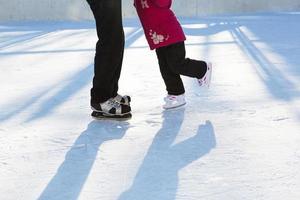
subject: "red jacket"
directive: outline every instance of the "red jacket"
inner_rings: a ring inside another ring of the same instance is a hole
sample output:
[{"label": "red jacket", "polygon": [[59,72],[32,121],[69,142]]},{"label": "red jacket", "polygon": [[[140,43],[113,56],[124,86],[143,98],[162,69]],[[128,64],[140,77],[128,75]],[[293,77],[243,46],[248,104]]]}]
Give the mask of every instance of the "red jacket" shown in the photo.
[{"label": "red jacket", "polygon": [[186,39],[183,30],[176,17],[170,8],[173,0],[134,0],[134,4],[143,27],[145,34],[147,40],[149,44],[151,50],[161,47],[180,42],[184,41]]}]

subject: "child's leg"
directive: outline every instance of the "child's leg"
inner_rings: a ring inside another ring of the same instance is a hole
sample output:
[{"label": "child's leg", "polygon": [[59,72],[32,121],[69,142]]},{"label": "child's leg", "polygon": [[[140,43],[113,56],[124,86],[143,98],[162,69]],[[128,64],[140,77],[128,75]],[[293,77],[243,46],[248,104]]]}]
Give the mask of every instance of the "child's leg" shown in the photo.
[{"label": "child's leg", "polygon": [[155,50],[157,51],[156,52],[159,64],[161,74],[165,83],[167,91],[169,95],[180,95],[185,93],[184,85],[180,76],[178,73],[174,73],[173,71],[168,65],[166,57],[166,52],[163,48],[159,48]]},{"label": "child's leg", "polygon": [[185,57],[186,55],[185,47],[184,42],[180,42],[180,43],[173,44],[166,47],[163,47],[162,50],[164,52],[167,64],[173,72],[173,73],[191,77],[200,79],[204,76],[207,70],[207,66],[206,62],[190,59]]}]

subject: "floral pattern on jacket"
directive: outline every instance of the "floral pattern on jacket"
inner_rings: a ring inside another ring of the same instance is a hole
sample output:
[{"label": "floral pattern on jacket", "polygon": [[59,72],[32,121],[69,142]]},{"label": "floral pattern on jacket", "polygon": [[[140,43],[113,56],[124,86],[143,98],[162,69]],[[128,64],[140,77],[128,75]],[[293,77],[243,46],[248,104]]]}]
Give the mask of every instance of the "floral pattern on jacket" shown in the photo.
[{"label": "floral pattern on jacket", "polygon": [[152,50],[157,48],[184,41],[185,40],[185,36],[181,26],[173,12],[170,8],[172,3],[172,0],[135,0],[134,3],[139,17],[144,30],[146,38],[150,47]]}]

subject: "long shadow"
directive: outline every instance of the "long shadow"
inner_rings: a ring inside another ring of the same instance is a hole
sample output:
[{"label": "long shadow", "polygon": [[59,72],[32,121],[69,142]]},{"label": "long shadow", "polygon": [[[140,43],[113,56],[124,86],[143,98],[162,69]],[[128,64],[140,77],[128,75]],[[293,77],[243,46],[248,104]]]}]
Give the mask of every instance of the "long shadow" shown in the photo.
[{"label": "long shadow", "polygon": [[272,62],[268,60],[264,54],[259,50],[243,32],[240,28],[232,29],[232,35],[239,41],[240,47],[245,53],[257,63],[257,70],[256,68],[257,73],[261,79],[265,84],[272,95],[277,98],[285,101],[289,101],[296,97],[300,96],[297,91],[297,87],[282,74]]},{"label": "long shadow", "polygon": [[[297,85],[293,82],[290,79],[285,72],[289,71],[295,75],[300,74],[300,70],[295,67],[299,65],[299,59],[295,59],[297,54],[299,58],[299,48],[297,44],[300,44],[300,40],[297,33],[300,31],[299,26],[290,26],[298,23],[299,15],[287,14],[260,14],[256,15],[247,15],[210,18],[203,20],[187,22],[189,24],[206,24],[206,28],[186,28],[184,29],[187,35],[201,36],[207,36],[218,33],[223,31],[231,34],[234,40],[231,44],[235,44],[256,64],[254,64],[257,74],[266,87],[269,93],[275,98],[282,101],[289,102],[300,97],[300,92]],[[279,68],[276,64],[265,55],[263,51],[254,44],[254,42],[264,43],[274,52],[283,58],[286,63],[284,70]],[[255,36],[254,40],[249,38],[248,34],[245,33],[241,27],[245,27]],[[214,45],[214,43],[211,44],[207,43],[207,45]],[[298,115],[300,115],[298,110]]]},{"label": "long shadow", "polygon": [[1,51],[0,56],[6,56],[23,55],[27,55],[44,54],[53,54],[68,53],[72,53],[89,52],[94,52],[94,49],[90,48],[83,48],[79,49],[69,49],[51,50],[38,50],[20,51],[6,52],[2,52]]},{"label": "long shadow", "polygon": [[131,33],[126,36],[125,44],[125,48],[129,48],[136,40],[143,36],[144,32],[143,32],[142,28],[136,27]]},{"label": "long shadow", "polygon": [[99,121],[92,121],[88,126],[86,130],[82,132],[66,155],[64,162],[60,166],[56,173],[41,194],[38,199],[41,200],[77,200],[90,172],[97,158],[100,146],[104,143],[113,140],[117,140],[122,138],[130,127],[128,122]]},{"label": "long shadow", "polygon": [[[0,123],[6,121],[19,114],[32,105],[38,102],[42,98],[46,95],[50,93],[53,89],[62,88],[55,93],[55,94],[43,101],[43,102],[37,111],[36,111],[24,122],[29,122],[46,116],[57,107],[73,96],[77,92],[90,82],[92,75],[92,64],[84,69],[78,72],[73,76],[65,81],[67,82],[63,87],[61,83],[50,87],[43,91],[36,94],[31,98],[27,101],[24,101],[16,103],[11,103],[7,105],[3,106],[3,110],[1,107]],[[51,30],[66,29],[72,29],[91,28],[90,25],[94,23],[72,23],[68,25],[64,23],[51,24]],[[143,33],[139,27],[137,27],[137,23],[136,22],[128,24],[134,28],[126,37],[126,48],[135,42]],[[14,29],[9,30],[14,31],[15,29],[26,30],[30,30],[30,22],[27,26],[25,22],[25,25],[19,25]],[[24,54],[32,54],[25,51],[23,52],[13,52],[7,53],[7,55]],[[47,51],[39,51],[35,52],[32,52],[33,54],[38,53],[50,53]],[[43,27],[36,27],[36,29],[48,29],[40,25]],[[82,51],[80,50],[81,49],[69,51],[72,52]],[[53,51],[53,53],[59,53],[59,51]],[[89,51],[89,49],[85,49],[84,51]],[[8,110],[4,108],[10,108]],[[23,97],[20,98],[23,99]]]},{"label": "long shadow", "polygon": [[300,75],[299,65],[300,63],[299,58],[300,52],[299,47],[300,43],[300,39],[299,35],[300,29],[299,23],[300,17],[298,13],[282,13],[280,14],[262,16],[261,19],[255,20],[249,20],[244,23],[249,30],[256,36],[266,43],[270,48],[271,50],[285,59],[286,63],[285,71],[288,71],[296,75]]},{"label": "long shadow", "polygon": [[25,122],[27,123],[46,116],[52,111],[56,108],[74,95],[78,92],[89,83],[91,79],[92,69],[92,65],[91,65],[81,70],[74,75],[67,84],[62,87],[62,88],[49,98],[43,101],[43,103],[38,110],[35,111]]},{"label": "long shadow", "polygon": [[37,37],[41,34],[37,32],[31,32],[29,33],[21,34],[17,36],[6,36],[0,35],[0,49],[1,49],[7,46],[11,45],[15,43],[19,43],[20,41],[29,40],[33,38],[33,37]]},{"label": "long shadow", "polygon": [[[76,92],[78,92],[89,83],[90,79],[91,79],[92,69],[91,65],[81,70],[67,80],[66,79],[67,84],[65,85],[53,95],[45,100],[44,100],[39,109],[32,113],[25,122],[26,123],[36,120],[36,119],[44,117],[51,113],[55,108],[62,104],[68,99],[72,97]],[[51,86],[43,91],[36,94],[28,100],[24,102],[18,103],[12,102],[8,105],[2,106],[1,110],[3,110],[0,117],[0,123],[8,120],[21,113],[26,109],[38,102],[42,98],[49,93],[54,89],[61,87],[61,84],[57,84],[52,86]],[[10,108],[7,112],[5,108]]]},{"label": "long shadow", "polygon": [[18,45],[21,43],[28,43],[38,38],[45,36],[50,33],[64,29],[73,30],[85,29],[89,29],[93,28],[93,23],[88,22],[84,23],[80,23],[68,22],[69,23],[61,22],[46,22],[48,23],[40,22],[17,22],[13,23],[2,23],[0,27],[0,32],[5,33],[10,33],[12,32],[17,33],[19,32],[18,36],[12,35],[14,36],[8,36],[2,37],[3,39],[0,38],[0,50],[3,50],[9,47],[16,46],[14,45]]},{"label": "long shadow", "polygon": [[[207,22],[197,23],[196,22],[190,23],[187,24],[201,24],[206,26],[207,27],[199,28],[194,28],[184,27],[184,33],[185,31],[186,35],[193,36],[209,36],[222,32],[227,31],[234,28],[240,26],[234,21],[230,22],[226,21],[205,21]],[[219,43],[222,44],[222,43],[223,42]],[[185,23],[184,25],[186,25]]]},{"label": "long shadow", "polygon": [[258,38],[260,43],[265,43],[272,51],[276,53],[284,59],[285,59],[288,70],[294,72],[294,74],[300,74],[300,70],[295,68],[299,62],[299,58],[295,63],[294,55],[300,52],[297,44],[300,44],[300,40],[297,34],[300,30],[298,26],[292,26],[289,24],[298,23],[299,16],[291,14],[268,14],[265,14],[249,16],[231,17],[225,17],[222,19],[216,19],[213,24],[217,25],[216,30],[221,30],[225,27],[224,31],[227,31],[231,34],[235,41],[234,43],[252,60],[257,64],[256,69],[257,73],[263,82],[267,87],[269,92],[276,98],[285,101],[290,101],[295,98],[300,96],[299,90],[298,90],[296,85],[286,76],[281,71],[274,63],[274,61],[268,59],[266,55],[254,44],[255,40],[250,39],[241,27],[244,26],[253,34]]},{"label": "long shadow", "polygon": [[[50,33],[63,30],[70,30],[91,29],[94,27],[94,23],[88,22],[82,22],[78,23],[74,22],[46,22],[48,23],[40,22],[12,22],[8,23],[4,23],[0,24],[0,51],[5,48],[24,43],[29,43],[36,39],[44,37]],[[12,34],[10,35],[8,34],[13,32],[14,33],[19,33],[18,35]],[[72,36],[72,34],[64,36],[64,37],[68,37]],[[54,41],[49,41],[50,44]],[[7,55],[8,53],[3,54]],[[1,33],[5,35],[1,35]]]},{"label": "long shadow", "polygon": [[[5,41],[1,41],[1,34],[0,37],[0,50],[4,50],[6,48],[11,47],[15,45],[21,45],[19,44],[29,43],[35,40],[43,38],[56,31],[63,30],[71,30],[69,29],[57,29],[57,27],[53,27],[48,30],[43,30],[41,27],[41,30],[37,30],[34,32],[30,32],[22,34],[18,36],[12,36],[11,39],[4,37]],[[94,51],[94,49],[69,49],[71,50],[65,49],[67,50],[46,50],[42,51],[26,50],[22,50],[5,52],[0,52],[0,56],[10,56],[24,54],[33,54],[54,53],[73,52]],[[126,35],[126,41],[125,48],[129,47],[131,45],[139,38],[143,35],[143,30],[139,27],[137,23],[133,24],[131,21],[130,26],[130,27],[134,28],[131,32]],[[79,32],[77,33],[71,33],[62,35],[59,39],[56,36],[55,40],[48,40],[42,44],[38,44],[34,46],[30,46],[31,49],[49,44],[60,42],[61,39],[75,36],[83,33]],[[22,31],[22,28],[16,28],[15,32]],[[30,30],[24,29],[28,32]],[[73,29],[75,29],[74,26]],[[80,30],[80,28],[77,29]]]},{"label": "long shadow", "polygon": [[[44,101],[44,102],[41,106],[26,122],[30,122],[36,119],[41,118],[47,115],[48,114],[54,109],[63,103],[86,85],[87,85],[92,78],[92,73],[93,67],[91,64],[90,66],[80,71],[73,76],[68,84],[67,84],[60,90],[50,98]],[[140,29],[136,29],[129,34],[126,40],[127,45],[129,45],[133,43],[142,33]]]},{"label": "long shadow", "polygon": [[[0,107],[0,123],[2,123],[9,120],[15,116],[21,113],[26,109],[31,106],[35,103],[50,91],[50,88],[49,90],[45,90],[45,91],[34,94],[30,99],[25,101],[18,104],[15,103],[17,102],[11,102],[8,104]],[[17,99],[21,99],[25,97],[20,97],[22,98],[15,98]],[[12,108],[13,106],[13,110]]]},{"label": "long shadow", "polygon": [[120,195],[119,200],[173,200],[176,198],[176,194],[178,187],[179,178],[178,177],[179,170],[183,168],[207,154],[216,146],[216,140],[214,130],[212,123],[208,121],[204,124],[199,126],[197,133],[192,137],[184,141],[177,144],[173,144],[175,139],[179,132],[184,119],[184,110],[179,110],[172,112],[163,112],[163,123],[161,128],[155,137],[145,157],[141,166],[138,171],[131,188]]},{"label": "long shadow", "polygon": [[[30,42],[37,38],[39,38],[48,34],[52,32],[50,31],[43,31],[39,32],[35,32],[27,33],[17,36],[14,36],[10,38],[6,37],[5,40],[6,41],[0,41],[0,50],[4,50],[6,48],[11,47],[17,44],[28,42]],[[3,54],[1,53],[0,53],[1,56]],[[2,38],[1,40],[3,40]]]}]

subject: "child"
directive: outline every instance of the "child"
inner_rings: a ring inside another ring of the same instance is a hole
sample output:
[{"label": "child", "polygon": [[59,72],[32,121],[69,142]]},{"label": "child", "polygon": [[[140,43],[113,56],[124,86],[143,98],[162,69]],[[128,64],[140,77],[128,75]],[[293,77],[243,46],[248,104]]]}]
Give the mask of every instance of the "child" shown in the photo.
[{"label": "child", "polygon": [[201,61],[193,60],[185,57],[185,46],[184,41],[186,40],[183,30],[176,17],[170,8],[173,0],[134,0],[134,4],[144,30],[145,35],[151,50],[155,48],[159,64],[161,74],[165,83],[168,94],[164,99],[166,104],[162,105],[164,109],[169,109],[185,105],[185,99],[184,95],[185,91],[183,83],[180,76],[181,75],[197,78],[199,85],[209,87],[212,69],[212,64]]}]

